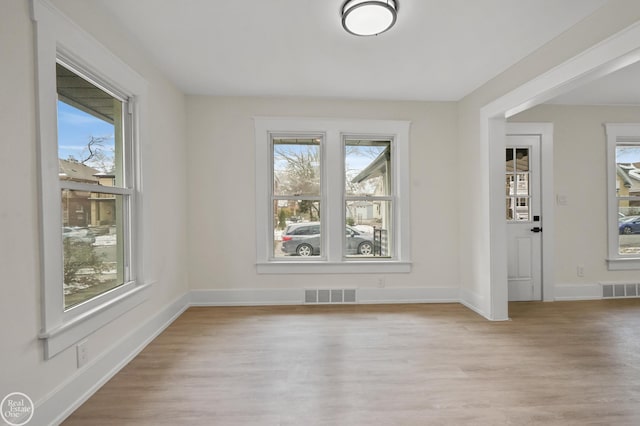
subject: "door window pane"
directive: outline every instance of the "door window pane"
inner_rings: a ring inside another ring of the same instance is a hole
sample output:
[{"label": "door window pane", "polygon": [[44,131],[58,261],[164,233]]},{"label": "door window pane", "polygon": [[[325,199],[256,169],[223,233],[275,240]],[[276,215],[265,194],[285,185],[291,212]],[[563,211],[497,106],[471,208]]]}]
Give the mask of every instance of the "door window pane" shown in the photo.
[{"label": "door window pane", "polygon": [[531,216],[530,207],[530,201],[531,195],[529,182],[530,178],[529,167],[529,148],[510,148],[506,149],[506,199],[506,219],[510,221],[529,221]]},{"label": "door window pane", "polygon": [[529,150],[528,148],[516,148],[515,164],[515,168],[517,172],[529,171],[529,160],[528,156]]}]

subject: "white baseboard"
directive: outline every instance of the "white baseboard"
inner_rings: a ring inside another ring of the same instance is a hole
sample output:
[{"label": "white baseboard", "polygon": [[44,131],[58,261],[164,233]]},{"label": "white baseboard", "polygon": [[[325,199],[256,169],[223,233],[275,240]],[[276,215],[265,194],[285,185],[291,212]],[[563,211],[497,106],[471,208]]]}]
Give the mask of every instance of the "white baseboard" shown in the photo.
[{"label": "white baseboard", "polygon": [[136,329],[123,338],[108,350],[104,352],[51,392],[36,404],[33,417],[29,424],[38,425],[58,425],[127,364],[180,315],[189,305],[188,293],[178,298]]},{"label": "white baseboard", "polygon": [[[304,305],[305,289],[217,289],[213,290],[191,290],[190,295],[191,306],[252,306],[275,305]],[[362,304],[391,303],[451,303],[460,301],[458,288],[357,288],[356,302]]]},{"label": "white baseboard", "polygon": [[190,295],[190,306],[251,306],[274,305],[292,305],[304,303],[304,289],[212,289],[208,290],[191,290]]},{"label": "white baseboard", "polygon": [[554,300],[559,301],[593,300],[602,299],[602,288],[600,284],[594,283],[589,284],[556,284],[554,291]]},{"label": "white baseboard", "polygon": [[459,288],[427,288],[361,288],[357,289],[357,301],[361,304],[383,304],[406,303],[455,303],[459,302]]}]

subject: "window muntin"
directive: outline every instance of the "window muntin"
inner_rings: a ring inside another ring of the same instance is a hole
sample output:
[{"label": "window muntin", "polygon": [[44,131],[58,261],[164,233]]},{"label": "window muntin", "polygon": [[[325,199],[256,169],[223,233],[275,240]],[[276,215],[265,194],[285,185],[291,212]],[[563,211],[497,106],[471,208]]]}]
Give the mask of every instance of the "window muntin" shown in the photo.
[{"label": "window muntin", "polygon": [[348,230],[351,226],[352,232],[346,233],[343,245],[343,254],[347,257],[390,257],[393,226],[392,214],[393,210],[392,159],[392,139],[383,140],[368,138],[357,138],[350,136],[344,138],[345,222]]},{"label": "window muntin", "polygon": [[128,269],[130,248],[130,239],[128,235],[130,198],[133,192],[127,187],[128,140],[126,107],[127,101],[98,86],[80,72],[59,59],[56,68],[57,110],[59,182],[61,190],[63,275],[64,309],[66,310],[95,298],[120,286],[131,280]]}]

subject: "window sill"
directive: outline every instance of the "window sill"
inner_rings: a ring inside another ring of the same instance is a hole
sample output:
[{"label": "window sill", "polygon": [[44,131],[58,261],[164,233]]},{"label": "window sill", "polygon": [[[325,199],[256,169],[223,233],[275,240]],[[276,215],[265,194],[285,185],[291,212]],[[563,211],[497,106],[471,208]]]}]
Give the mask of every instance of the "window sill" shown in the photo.
[{"label": "window sill", "polygon": [[411,272],[411,262],[405,261],[366,261],[361,261],[330,262],[322,261],[276,261],[260,263],[256,264],[257,274],[320,274],[343,273],[407,273]]},{"label": "window sill", "polygon": [[149,290],[152,284],[149,283],[136,286],[115,298],[109,300],[93,309],[76,316],[72,319],[57,326],[49,330],[41,332],[38,337],[44,341],[45,359],[49,359],[56,355],[115,319],[144,302],[149,298]]},{"label": "window sill", "polygon": [[612,271],[616,271],[621,270],[619,271],[630,270],[640,270],[640,258],[610,258],[606,259],[608,266],[608,270]]}]

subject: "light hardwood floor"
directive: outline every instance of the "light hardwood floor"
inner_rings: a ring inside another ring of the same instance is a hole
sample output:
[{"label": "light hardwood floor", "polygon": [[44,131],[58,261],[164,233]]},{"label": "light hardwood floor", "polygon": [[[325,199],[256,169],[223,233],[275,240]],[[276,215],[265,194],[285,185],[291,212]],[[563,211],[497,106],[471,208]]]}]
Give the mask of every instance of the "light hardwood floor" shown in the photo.
[{"label": "light hardwood floor", "polygon": [[510,304],[511,322],[489,322],[459,304],[191,308],[71,416],[63,425],[488,425],[640,425],[640,299],[600,301]]}]

